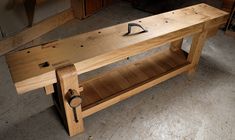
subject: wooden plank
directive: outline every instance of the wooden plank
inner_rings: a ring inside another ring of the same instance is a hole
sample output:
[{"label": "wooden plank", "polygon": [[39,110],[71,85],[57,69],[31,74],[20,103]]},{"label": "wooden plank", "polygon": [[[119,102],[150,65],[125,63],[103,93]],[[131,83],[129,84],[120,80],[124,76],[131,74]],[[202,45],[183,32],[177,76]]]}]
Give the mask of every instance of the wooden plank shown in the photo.
[{"label": "wooden plank", "polygon": [[[162,71],[162,72],[151,76],[151,78],[145,79],[144,78],[137,83],[129,83],[129,87],[121,89],[118,90],[111,93],[107,93],[106,97],[101,100],[93,100],[93,103],[88,104],[84,103],[86,106],[83,105],[82,108],[83,117],[86,117],[92,114],[108,107],[119,102],[139,93],[144,90],[149,88],[166,80],[177,75],[187,71],[192,68],[192,66],[187,60],[183,53],[181,53],[182,57],[177,54],[173,54],[179,56],[177,58],[182,60],[180,64],[179,62],[178,64],[174,62],[176,65],[169,70]],[[158,58],[168,59],[170,57],[166,55],[159,56],[161,55],[155,55],[155,56],[148,58],[145,59],[140,62],[136,62],[141,63],[142,67],[147,67],[144,69],[151,69],[152,67],[145,63],[149,59],[153,59],[153,61],[158,61]],[[111,74],[105,74],[101,76],[103,79],[108,78],[108,79],[111,77],[107,76]],[[94,78],[93,82],[96,82],[96,84],[101,81],[96,80],[100,78],[99,76],[98,78]],[[126,81],[131,81],[130,79],[134,78],[130,76],[126,77]],[[84,90],[82,94],[82,96],[90,93]],[[120,84],[124,81],[122,79],[121,81],[117,81],[117,83],[115,82],[116,85]],[[83,86],[91,82],[89,81],[82,83]],[[125,66],[127,67],[131,67],[136,64],[136,63]],[[116,75],[118,76],[110,79],[116,79],[116,78],[120,79],[120,75]],[[169,50],[164,52],[164,54],[169,53],[173,53]],[[99,93],[93,92],[92,91],[93,95],[95,95]],[[109,73],[113,73],[118,70],[114,70]],[[126,73],[128,71],[122,71],[122,73]],[[127,68],[123,67],[119,69],[125,69]],[[90,88],[88,85],[86,88]]]},{"label": "wooden plank", "polygon": [[[212,7],[205,4],[197,5],[177,10],[145,18],[133,21],[133,23],[139,23],[150,32],[122,37],[127,31],[127,23],[120,24],[115,26],[102,29],[86,33],[65,39],[17,52],[7,55],[7,61],[18,93],[22,93],[52,84],[56,82],[55,73],[55,69],[62,66],[70,64],[74,64],[78,74],[84,73],[121,60],[126,58],[160,46],[167,43],[178,40],[186,36],[201,32],[212,25],[219,25],[226,22],[227,13]],[[41,67],[44,63],[49,65],[45,67]],[[140,32],[135,28],[134,33]]]},{"label": "wooden plank", "polygon": [[[85,110],[106,101],[107,100],[134,88],[145,83],[161,76],[171,71],[176,68],[189,64],[185,55],[182,50],[178,50],[177,52],[173,52],[168,49],[159,52],[153,56],[144,59],[140,61],[117,68],[109,72],[100,75],[81,83],[85,87],[81,97],[85,100],[82,104],[82,110]],[[158,69],[162,66],[157,65],[159,61],[172,64],[170,68],[164,69]],[[178,60],[168,59],[173,57]],[[156,63],[148,63],[151,61]],[[88,100],[85,98],[89,98]]]},{"label": "wooden plank", "polygon": [[[95,94],[96,92],[94,88],[88,83],[87,84],[83,84],[84,90],[85,91],[80,94],[82,94],[82,98],[83,100],[82,104],[83,108],[85,106],[87,106],[94,103],[98,101],[100,101],[103,99],[98,95],[100,94]],[[84,94],[85,93],[87,94]]]},{"label": "wooden plank", "polygon": [[93,114],[108,107],[126,99],[139,93],[140,93],[145,90],[154,86],[155,85],[167,80],[175,76],[185,72],[191,69],[191,65],[188,65],[181,67],[168,73],[167,73],[156,79],[142,85],[140,85],[137,87],[124,93],[117,96],[113,98],[107,99],[106,101],[89,108],[85,109],[87,110],[82,111],[82,115],[84,118]]},{"label": "wooden plank", "polygon": [[77,94],[80,95],[79,90],[78,79],[76,70],[74,66],[72,64],[71,66],[67,66],[63,68],[61,68],[57,70],[58,86],[59,91],[58,91],[60,103],[61,103],[60,107],[61,107],[62,114],[64,114],[64,117],[62,116],[65,122],[70,136],[73,136],[79,133],[84,131],[83,118],[81,109],[81,105],[75,108],[78,120],[76,121],[72,107],[69,104],[69,98],[68,91],[71,90],[75,90],[79,93]]},{"label": "wooden plank", "polygon": [[5,54],[35,39],[52,30],[69,21],[73,19],[74,17],[72,12],[71,9],[69,9],[45,20],[37,24],[30,28],[28,28],[19,33],[18,33],[15,35],[4,39],[0,41],[0,56]]}]

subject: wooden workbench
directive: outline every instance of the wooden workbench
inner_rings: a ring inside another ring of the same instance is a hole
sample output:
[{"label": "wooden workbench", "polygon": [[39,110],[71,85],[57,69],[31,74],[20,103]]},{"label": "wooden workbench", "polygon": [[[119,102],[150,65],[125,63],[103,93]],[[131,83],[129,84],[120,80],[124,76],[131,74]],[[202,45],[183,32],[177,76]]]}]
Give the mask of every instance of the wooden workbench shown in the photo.
[{"label": "wooden workbench", "polygon": [[[221,25],[225,23],[228,17],[228,13],[204,4],[199,4],[193,6],[137,20],[98,30],[78,35],[39,46],[20,51],[7,55],[6,58],[17,92],[22,94],[35,89],[46,87],[47,93],[54,93],[54,98],[59,98],[57,105],[62,115],[65,121],[65,123],[71,136],[83,131],[83,118],[125,99],[170,78],[185,72],[192,73],[194,72],[199,61],[200,55],[205,41],[210,31],[216,29]],[[82,74],[127,58],[158,47],[171,42],[171,47],[160,52],[154,55],[139,61],[113,70],[83,82],[78,81],[77,76]],[[78,121],[73,122],[73,111],[68,105],[67,93],[69,89],[75,89],[82,100],[81,106],[77,108]],[[192,45],[189,53],[184,52],[181,48],[183,38],[192,35],[193,37]],[[133,28],[131,35],[123,36],[127,31],[128,23],[137,23],[149,31],[143,32],[138,28]],[[53,88],[52,84],[56,87],[56,82],[58,88]]]}]

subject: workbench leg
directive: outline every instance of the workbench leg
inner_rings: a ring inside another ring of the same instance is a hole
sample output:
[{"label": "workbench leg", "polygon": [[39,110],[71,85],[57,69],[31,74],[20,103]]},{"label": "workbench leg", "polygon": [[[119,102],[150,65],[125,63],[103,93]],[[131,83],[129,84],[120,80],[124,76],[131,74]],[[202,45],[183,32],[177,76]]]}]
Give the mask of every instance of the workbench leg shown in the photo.
[{"label": "workbench leg", "polygon": [[192,44],[188,55],[187,60],[191,63],[192,67],[193,68],[189,70],[188,73],[190,75],[194,74],[196,70],[197,66],[198,65],[202,50],[207,36],[208,31],[204,31],[199,33],[198,33],[193,36]]},{"label": "workbench leg", "polygon": [[70,136],[73,136],[84,131],[83,119],[81,107],[81,100],[79,87],[77,73],[76,69],[74,65],[70,65],[72,66],[67,66],[63,68],[60,68],[56,70],[57,80],[57,87],[55,90],[54,101],[64,121],[64,123],[67,128],[68,132]]},{"label": "workbench leg", "polygon": [[170,49],[173,51],[176,51],[181,49],[183,42],[183,38],[172,42],[171,43]]}]

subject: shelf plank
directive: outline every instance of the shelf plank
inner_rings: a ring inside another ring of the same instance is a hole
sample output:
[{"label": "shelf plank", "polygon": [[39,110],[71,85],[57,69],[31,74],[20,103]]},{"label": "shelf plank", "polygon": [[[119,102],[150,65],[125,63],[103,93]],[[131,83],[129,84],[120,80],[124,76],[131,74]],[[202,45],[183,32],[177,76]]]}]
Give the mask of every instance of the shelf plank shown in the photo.
[{"label": "shelf plank", "polygon": [[[100,110],[118,102],[122,100],[121,96],[129,97],[129,95],[124,95],[129,93],[136,94],[135,89],[141,87],[138,92],[142,91],[175,75],[183,72],[189,70],[191,64],[187,60],[187,54],[180,50],[174,52],[168,49],[166,51],[160,52],[153,56],[132,64],[122,67],[116,69],[86,81],[82,83],[84,90],[81,95],[84,100],[82,104],[83,116],[84,117],[88,116]],[[111,102],[109,101],[113,99],[117,101]],[[151,83],[155,80],[159,80],[157,82]],[[167,78],[161,78],[165,76]]]},{"label": "shelf plank", "polygon": [[[81,74],[101,67],[121,60],[127,57],[139,54],[162,45],[202,31],[209,28],[225,23],[228,16],[228,13],[205,4],[196,5],[149,17],[132,21],[132,23],[138,23],[148,30],[148,32],[140,34],[128,36],[123,36],[127,31],[127,23],[125,23],[110,27],[78,35],[39,46],[20,51],[7,55],[6,59],[8,63],[10,71],[18,93],[20,94],[55,83],[56,83],[55,69],[70,64],[74,64],[77,70],[77,74]],[[133,32],[136,33],[140,31],[133,27]],[[167,67],[171,64],[164,64],[163,68]]]}]

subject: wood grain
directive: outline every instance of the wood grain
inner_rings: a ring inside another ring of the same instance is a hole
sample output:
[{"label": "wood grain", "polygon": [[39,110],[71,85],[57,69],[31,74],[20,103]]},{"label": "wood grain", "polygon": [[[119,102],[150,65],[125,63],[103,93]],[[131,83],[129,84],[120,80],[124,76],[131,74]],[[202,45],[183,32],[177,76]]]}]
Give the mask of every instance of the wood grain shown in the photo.
[{"label": "wood grain", "polygon": [[[46,86],[51,84],[56,83],[55,69],[70,64],[74,64],[77,70],[77,74],[81,74],[121,60],[127,57],[135,55],[160,46],[167,43],[178,40],[186,36],[201,32],[209,28],[225,23],[228,13],[225,12],[204,4],[200,4],[193,6],[165,13],[137,20],[131,22],[140,24],[150,32],[123,37],[123,36],[127,31],[127,23],[125,23],[110,27],[86,33],[50,43],[10,54],[6,57],[12,77],[16,87],[17,91],[21,94],[31,90]],[[48,67],[40,67],[47,63]],[[134,33],[140,32],[135,28]]]},{"label": "wood grain", "polygon": [[[158,53],[153,56],[126,66],[118,68],[108,73],[103,74],[80,84],[85,87],[82,93],[83,102],[82,105],[82,109],[83,117],[86,117],[94,113],[110,106],[132,96],[139,93],[144,90],[151,87],[172,77],[179,74],[189,70],[192,66],[187,60],[187,55],[182,50],[172,51],[168,49]],[[166,67],[161,64],[166,64]]]},{"label": "wood grain", "polygon": [[192,64],[193,68],[189,71],[189,74],[193,74],[194,73],[199,62],[199,61],[203,47],[208,33],[208,30],[206,30],[200,33],[197,33],[195,36],[194,34],[191,47],[187,60]]},{"label": "wood grain", "polygon": [[71,10],[72,9],[69,9],[54,16],[50,18],[40,22],[30,28],[28,28],[19,33],[18,33],[15,35],[4,39],[0,41],[0,56],[5,54],[35,39],[52,30],[69,21],[73,19],[74,18],[73,13]]},{"label": "wood grain", "polygon": [[183,38],[172,42],[171,43],[171,47],[170,47],[172,51],[176,51],[181,49],[183,42]]},{"label": "wood grain", "polygon": [[[58,82],[58,91],[60,103],[60,107],[61,111],[64,116],[62,116],[63,118],[66,123],[65,125],[67,126],[68,132],[70,136],[73,136],[84,131],[83,118],[81,109],[81,105],[78,107],[76,107],[76,111],[78,118],[78,122],[76,122],[74,117],[73,110],[70,106],[68,102],[68,96],[67,94],[70,89],[74,90],[79,91],[79,90],[78,79],[75,67],[72,64],[71,66],[67,66],[63,68],[61,68],[56,71]],[[78,92],[79,96],[81,94]]]}]

